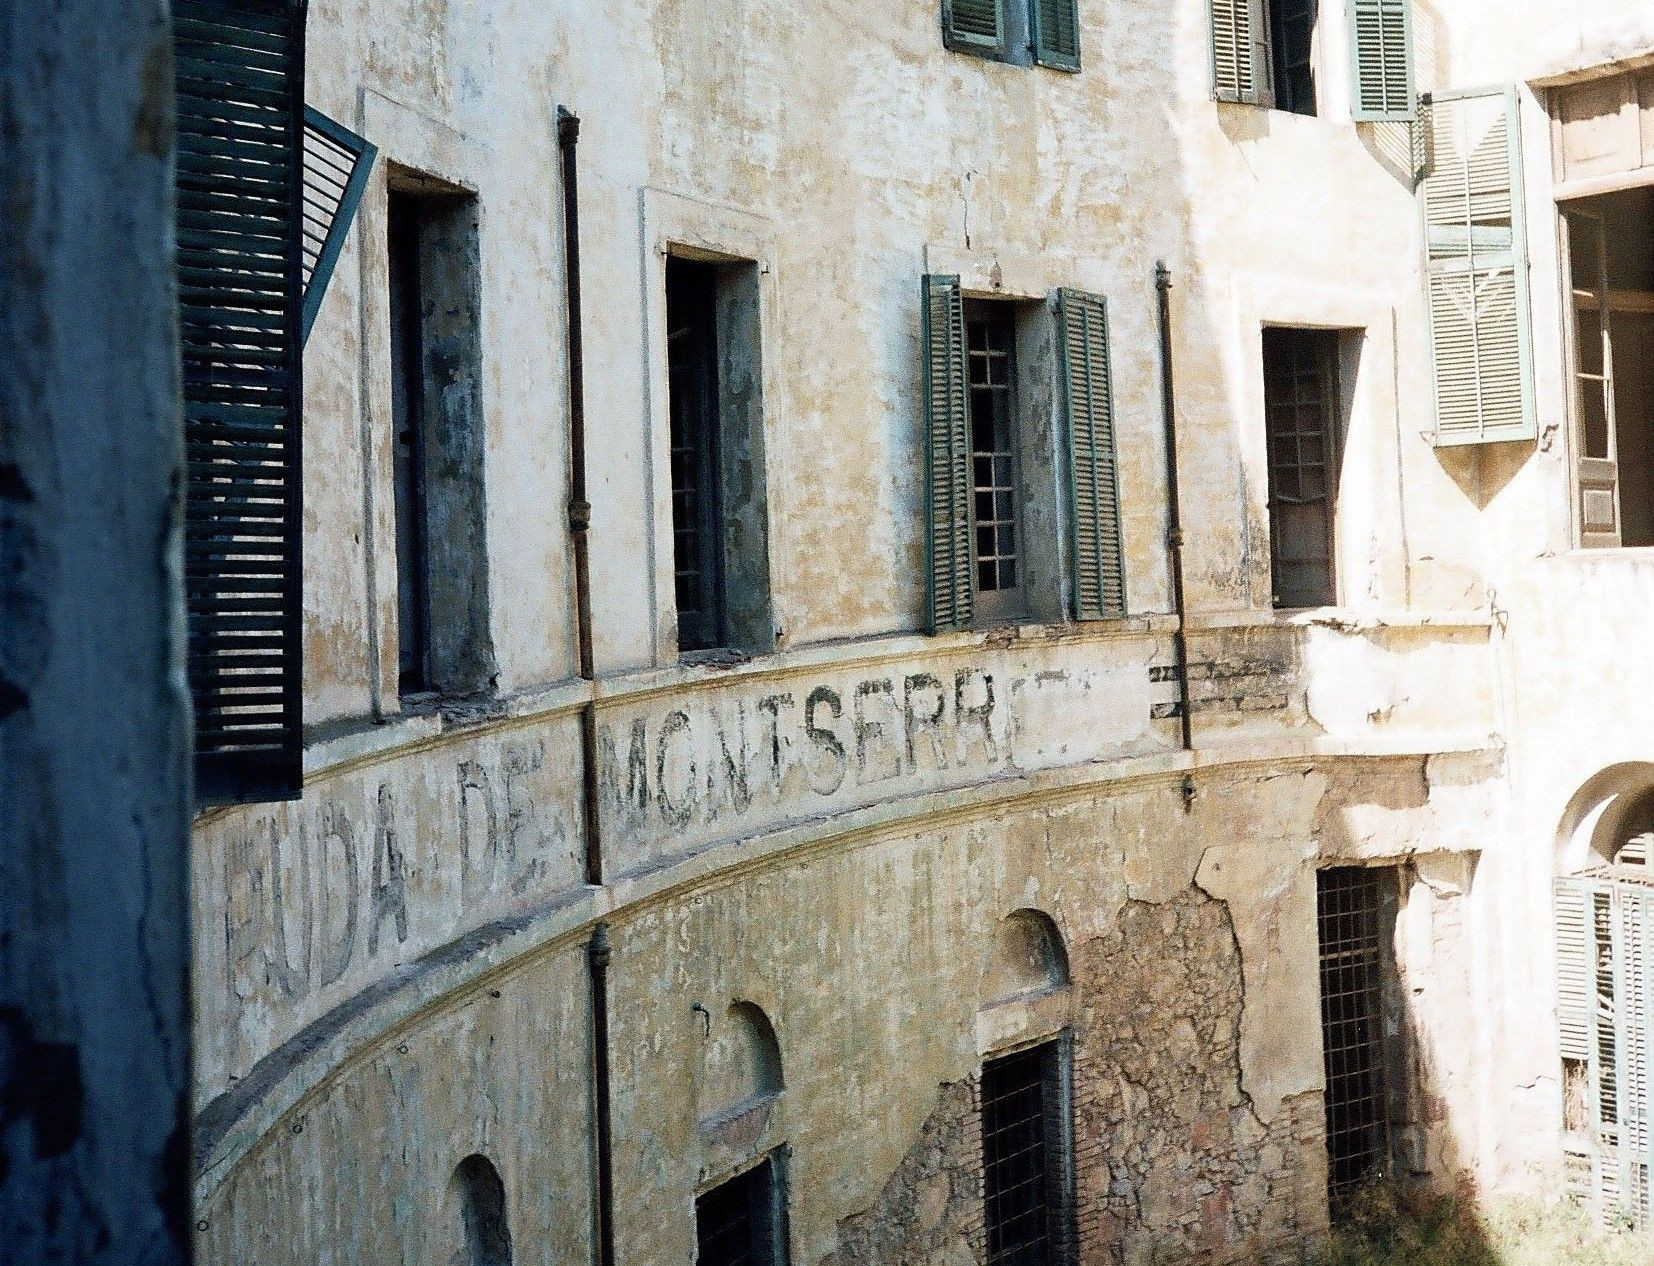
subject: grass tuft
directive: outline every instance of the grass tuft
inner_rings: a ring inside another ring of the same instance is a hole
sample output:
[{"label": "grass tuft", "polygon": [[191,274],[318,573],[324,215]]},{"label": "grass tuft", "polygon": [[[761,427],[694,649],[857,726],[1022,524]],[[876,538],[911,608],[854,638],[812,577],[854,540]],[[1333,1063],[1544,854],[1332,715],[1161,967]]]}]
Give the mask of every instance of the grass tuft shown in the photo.
[{"label": "grass tuft", "polygon": [[1497,1201],[1482,1215],[1457,1197],[1380,1185],[1359,1193],[1318,1266],[1650,1266],[1654,1261],[1654,1240],[1626,1232],[1614,1233],[1597,1229],[1587,1212],[1569,1202],[1511,1198]]}]

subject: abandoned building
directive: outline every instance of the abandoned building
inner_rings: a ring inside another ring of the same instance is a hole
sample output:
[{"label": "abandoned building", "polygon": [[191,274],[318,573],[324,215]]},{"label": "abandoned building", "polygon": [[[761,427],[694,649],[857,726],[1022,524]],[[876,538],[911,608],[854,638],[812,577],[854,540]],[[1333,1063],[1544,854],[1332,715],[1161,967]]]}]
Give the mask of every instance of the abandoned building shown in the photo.
[{"label": "abandoned building", "polygon": [[1608,1219],[1653,1219],[1654,887],[1654,11],[1619,0],[917,0],[868,6],[753,0],[577,0],[555,6],[385,0],[175,0],[179,286],[189,470],[184,558],[200,808],[194,824],[195,1233],[205,1263],[1204,1264],[1293,1262],[1375,1177],[1491,1194],[1566,1186]]}]

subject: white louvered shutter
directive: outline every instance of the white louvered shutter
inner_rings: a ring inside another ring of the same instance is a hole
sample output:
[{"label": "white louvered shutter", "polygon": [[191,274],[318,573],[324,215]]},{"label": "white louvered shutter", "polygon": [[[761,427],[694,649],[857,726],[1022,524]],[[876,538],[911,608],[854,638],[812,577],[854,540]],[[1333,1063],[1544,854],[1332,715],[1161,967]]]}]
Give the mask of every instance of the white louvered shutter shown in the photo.
[{"label": "white louvered shutter", "polygon": [[1220,101],[1267,105],[1272,103],[1268,26],[1261,0],[1210,0],[1209,15],[1214,98]]},{"label": "white louvered shutter", "polygon": [[1427,281],[1437,415],[1436,441],[1440,446],[1533,439],[1536,433],[1532,388],[1528,287],[1516,97],[1513,87],[1489,92],[1450,95],[1429,100],[1425,111],[1427,170],[1422,189],[1426,225]]}]

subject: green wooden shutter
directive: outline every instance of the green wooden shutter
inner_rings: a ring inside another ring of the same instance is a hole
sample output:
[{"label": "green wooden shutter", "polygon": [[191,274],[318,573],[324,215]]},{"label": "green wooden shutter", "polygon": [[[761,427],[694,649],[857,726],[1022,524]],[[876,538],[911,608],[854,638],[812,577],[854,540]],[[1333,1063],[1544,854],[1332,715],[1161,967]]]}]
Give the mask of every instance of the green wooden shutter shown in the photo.
[{"label": "green wooden shutter", "polygon": [[948,47],[1002,58],[1006,52],[1006,27],[1003,8],[1004,0],[943,0],[944,43]]},{"label": "green wooden shutter", "polygon": [[1526,246],[1516,89],[1503,89],[1443,95],[1427,99],[1425,113],[1427,169],[1422,186],[1426,224],[1427,280],[1437,414],[1436,442],[1441,446],[1533,439],[1536,431],[1532,382]]},{"label": "green wooden shutter", "polygon": [[1125,614],[1124,572],[1106,299],[1067,288],[1057,293],[1058,350],[1069,481],[1072,601],[1076,620],[1119,618]]},{"label": "green wooden shutter", "polygon": [[1033,0],[1032,9],[1034,59],[1039,65],[1077,73],[1081,67],[1078,11],[1078,0]]},{"label": "green wooden shutter", "polygon": [[927,276],[922,280],[923,336],[923,367],[926,425],[926,485],[929,622],[930,632],[968,627],[974,615],[975,571],[973,548],[974,521],[969,443],[966,356],[962,290],[958,276]]},{"label": "green wooden shutter", "polygon": [[1210,0],[1209,11],[1214,97],[1220,101],[1267,105],[1272,101],[1267,23],[1257,0]]},{"label": "green wooden shutter", "polygon": [[1349,0],[1348,11],[1353,93],[1352,112],[1357,121],[1408,122],[1416,117],[1412,31],[1412,0]]},{"label": "green wooden shutter", "polygon": [[184,568],[188,627],[188,677],[194,705],[197,794],[201,800],[275,800],[298,795],[301,782],[301,469],[304,5],[300,0],[173,0],[176,72],[178,272],[186,460]]},{"label": "green wooden shutter", "polygon": [[363,138],[312,107],[305,110],[304,181],[303,338],[308,339],[348,231],[360,203],[377,150]]}]

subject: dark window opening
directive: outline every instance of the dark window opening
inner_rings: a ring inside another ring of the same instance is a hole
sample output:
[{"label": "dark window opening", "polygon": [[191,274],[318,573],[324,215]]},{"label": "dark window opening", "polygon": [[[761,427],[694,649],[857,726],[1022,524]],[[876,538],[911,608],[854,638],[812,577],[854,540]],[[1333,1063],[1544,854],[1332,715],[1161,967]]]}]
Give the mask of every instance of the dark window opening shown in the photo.
[{"label": "dark window opening", "polygon": [[769,1159],[705,1193],[696,1200],[697,1266],[780,1266],[784,1262],[780,1185],[775,1160]]},{"label": "dark window opening", "polygon": [[723,644],[722,593],[723,589],[718,449],[719,445],[718,354],[714,267],[708,264],[674,258],[667,260],[667,297],[671,482],[675,582],[680,650],[712,649]]},{"label": "dark window opening", "polygon": [[1336,491],[1341,445],[1340,335],[1336,331],[1272,328],[1263,331],[1265,398],[1273,600],[1277,609],[1333,605],[1336,601],[1334,561]]},{"label": "dark window opening", "polygon": [[1002,303],[967,304],[966,319],[972,483],[976,534],[974,545],[979,595],[1014,594],[1021,588],[1021,502],[1014,390],[1016,333],[1013,309]]},{"label": "dark window opening", "polygon": [[1070,1130],[1065,1038],[986,1062],[981,1073],[981,1122],[988,1266],[1058,1266],[1071,1260]]},{"label": "dark window opening", "polygon": [[430,690],[428,572],[425,542],[424,430],[422,420],[423,371],[422,305],[419,272],[419,206],[415,197],[393,191],[388,194],[389,283],[394,490],[398,608],[399,688],[404,695]]},{"label": "dark window opening", "polygon": [[498,1171],[490,1161],[481,1155],[473,1155],[460,1162],[454,1179],[460,1191],[467,1266],[511,1266],[512,1253],[504,1187]]},{"label": "dark window opening", "polygon": [[733,650],[754,655],[773,649],[775,636],[770,608],[761,335],[761,268],[751,261],[673,257],[666,259],[666,318],[673,567],[679,651]]},{"label": "dark window opening", "polygon": [[433,692],[464,696],[488,688],[496,671],[489,623],[480,337],[480,261],[476,196],[436,186],[431,181],[398,172],[387,196],[387,225],[393,488],[397,590],[398,684],[403,697]]},{"label": "dark window opening", "polygon": [[1317,107],[1312,56],[1314,31],[1317,14],[1317,0],[1269,0],[1270,48],[1276,108],[1301,115],[1315,115]]},{"label": "dark window opening", "polygon": [[1329,1197],[1336,1212],[1359,1186],[1390,1171],[1392,1142],[1391,1077],[1404,1071],[1388,1067],[1394,1055],[1385,1029],[1394,983],[1393,938],[1400,891],[1396,871],[1382,868],[1334,868],[1318,873],[1318,923]]}]

